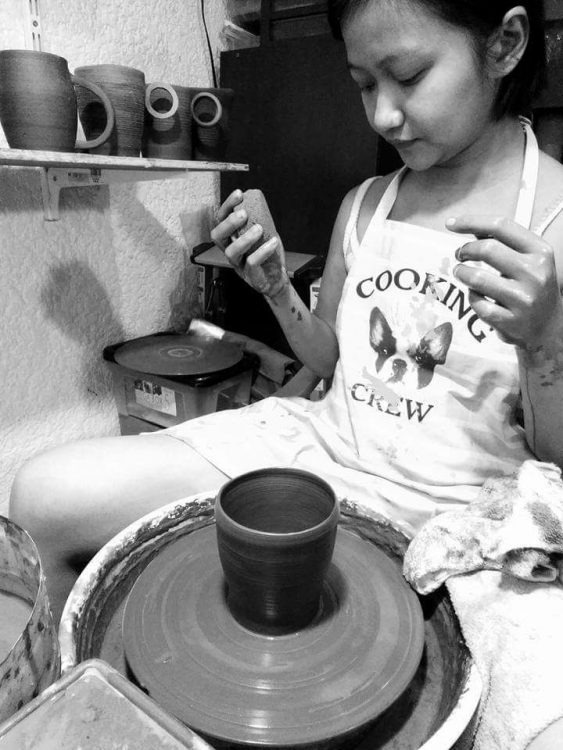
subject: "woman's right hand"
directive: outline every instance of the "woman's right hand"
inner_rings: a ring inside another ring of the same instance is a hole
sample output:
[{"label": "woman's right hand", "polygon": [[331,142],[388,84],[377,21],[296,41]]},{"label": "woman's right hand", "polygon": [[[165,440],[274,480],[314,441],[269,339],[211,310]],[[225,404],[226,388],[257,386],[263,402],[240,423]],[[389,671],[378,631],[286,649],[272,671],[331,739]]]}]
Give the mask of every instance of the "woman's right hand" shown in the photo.
[{"label": "woman's right hand", "polygon": [[253,250],[263,235],[262,226],[252,223],[239,236],[235,236],[247,224],[248,216],[240,204],[244,201],[241,190],[235,190],[218,209],[216,217],[217,223],[211,232],[211,238],[216,245],[221,248],[230,264],[237,273],[242,278],[255,290],[272,300],[291,286],[286,269],[283,249],[278,238],[273,237]]}]

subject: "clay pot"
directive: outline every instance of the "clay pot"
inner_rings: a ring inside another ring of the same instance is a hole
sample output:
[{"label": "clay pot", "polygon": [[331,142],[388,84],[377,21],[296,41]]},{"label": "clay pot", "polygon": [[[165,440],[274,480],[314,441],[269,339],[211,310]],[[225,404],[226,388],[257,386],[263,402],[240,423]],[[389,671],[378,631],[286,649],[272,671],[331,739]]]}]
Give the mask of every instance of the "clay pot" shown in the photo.
[{"label": "clay pot", "polygon": [[[0,120],[10,148],[65,152],[98,147],[110,137],[114,123],[114,113],[108,98],[99,87],[76,76],[71,76],[66,59],[50,53],[30,50],[1,50],[0,55]],[[74,85],[81,85],[100,109],[100,127],[95,137],[88,141],[77,141],[77,104]]]},{"label": "clay pot", "polygon": [[0,724],[56,680],[60,672],[60,657],[57,633],[52,617],[46,590],[46,586],[37,549],[31,537],[18,525],[0,516]]},{"label": "clay pot", "polygon": [[[80,77],[99,86],[107,95],[112,104],[115,115],[115,126],[110,138],[101,146],[89,149],[91,153],[139,157],[141,149],[144,121],[145,85],[144,72],[130,67],[111,64],[81,66],[75,71]],[[79,117],[85,132],[88,137],[97,135],[102,127],[102,114],[98,103],[87,89],[79,86],[77,92]]]},{"label": "clay pot", "polygon": [[191,88],[158,82],[147,85],[145,97],[145,123],[143,137],[142,153],[144,157],[185,160],[192,160],[192,118],[190,105],[191,99]]},{"label": "clay pot", "polygon": [[316,475],[300,470],[284,468],[268,468],[247,473],[227,482],[218,493],[215,509],[218,551],[227,586],[227,602],[234,617],[246,627],[259,632],[271,633],[294,632],[308,625],[317,613],[325,575],[332,558],[339,515],[338,501],[331,487]]},{"label": "clay pot", "polygon": [[198,160],[217,161],[225,159],[230,136],[230,118],[234,95],[234,90],[226,88],[192,88],[191,110],[194,122],[193,132],[194,140],[194,158]]}]

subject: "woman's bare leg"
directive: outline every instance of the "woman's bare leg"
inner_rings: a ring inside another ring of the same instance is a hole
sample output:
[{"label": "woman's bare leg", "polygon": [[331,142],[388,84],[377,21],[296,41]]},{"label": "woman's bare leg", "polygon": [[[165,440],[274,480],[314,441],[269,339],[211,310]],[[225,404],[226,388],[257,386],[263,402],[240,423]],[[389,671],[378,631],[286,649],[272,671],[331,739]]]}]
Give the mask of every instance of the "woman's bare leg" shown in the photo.
[{"label": "woman's bare leg", "polygon": [[167,435],[146,435],[100,438],[72,443],[43,452],[24,464],[16,476],[10,500],[10,518],[27,530],[37,545],[47,580],[49,597],[57,623],[67,597],[81,568],[109,539],[127,525],[158,507],[191,494],[216,489],[228,478],[187,445]]}]

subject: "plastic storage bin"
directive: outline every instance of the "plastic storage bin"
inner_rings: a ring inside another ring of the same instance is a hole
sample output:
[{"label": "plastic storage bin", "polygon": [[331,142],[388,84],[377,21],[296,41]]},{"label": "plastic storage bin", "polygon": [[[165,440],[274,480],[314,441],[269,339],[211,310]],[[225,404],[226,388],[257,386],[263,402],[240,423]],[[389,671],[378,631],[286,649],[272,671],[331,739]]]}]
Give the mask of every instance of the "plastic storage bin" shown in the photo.
[{"label": "plastic storage bin", "polygon": [[128,341],[104,348],[103,356],[112,374],[113,388],[122,434],[134,434],[172,426],[193,418],[221,410],[240,407],[249,403],[252,383],[258,368],[259,360],[255,355],[243,353],[241,360],[231,367],[201,375],[163,376],[124,367],[115,360],[115,352]]}]

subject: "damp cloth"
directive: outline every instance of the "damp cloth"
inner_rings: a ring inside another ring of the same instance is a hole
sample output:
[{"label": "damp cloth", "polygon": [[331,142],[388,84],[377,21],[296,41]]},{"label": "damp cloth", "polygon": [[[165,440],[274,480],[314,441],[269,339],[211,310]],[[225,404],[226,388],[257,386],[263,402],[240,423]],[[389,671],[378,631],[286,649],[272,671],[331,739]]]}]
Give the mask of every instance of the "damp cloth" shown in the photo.
[{"label": "damp cloth", "polygon": [[409,545],[404,562],[404,576],[420,594],[430,593],[453,575],[484,569],[499,570],[504,574],[529,581],[548,582],[563,581],[563,484],[560,471],[555,465],[530,460],[524,462],[513,476],[488,479],[483,485],[476,500],[463,509],[443,513],[426,522]]},{"label": "damp cloth", "polygon": [[417,590],[429,592],[445,581],[465,639],[484,686],[471,750],[525,750],[531,741],[554,722],[563,719],[563,692],[560,688],[563,671],[562,629],[563,617],[563,588],[561,584],[563,543],[563,485],[559,469],[553,465],[527,460],[513,476],[490,480],[485,483],[477,499],[464,510],[445,513],[428,521],[413,539],[405,555],[404,574]]}]

